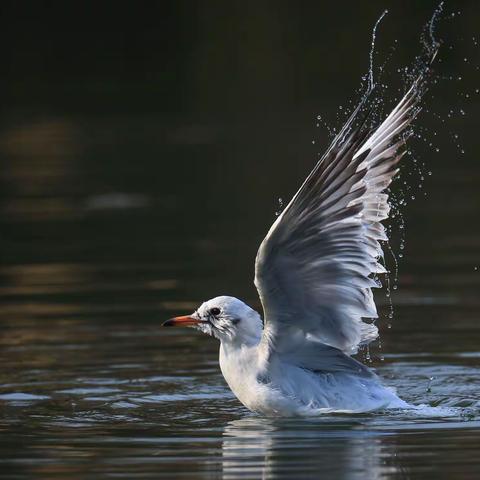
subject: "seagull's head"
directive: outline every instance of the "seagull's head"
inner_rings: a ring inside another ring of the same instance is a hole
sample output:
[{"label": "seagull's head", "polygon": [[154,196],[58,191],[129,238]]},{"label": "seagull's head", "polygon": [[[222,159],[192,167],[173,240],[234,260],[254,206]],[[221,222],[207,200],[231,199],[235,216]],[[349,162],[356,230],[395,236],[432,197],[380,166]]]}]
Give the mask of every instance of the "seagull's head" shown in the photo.
[{"label": "seagull's head", "polygon": [[164,322],[163,326],[192,327],[217,338],[223,342],[242,343],[258,343],[262,333],[262,321],[260,315],[254,310],[237,298],[228,296],[219,296],[205,302],[192,314],[173,318]]}]

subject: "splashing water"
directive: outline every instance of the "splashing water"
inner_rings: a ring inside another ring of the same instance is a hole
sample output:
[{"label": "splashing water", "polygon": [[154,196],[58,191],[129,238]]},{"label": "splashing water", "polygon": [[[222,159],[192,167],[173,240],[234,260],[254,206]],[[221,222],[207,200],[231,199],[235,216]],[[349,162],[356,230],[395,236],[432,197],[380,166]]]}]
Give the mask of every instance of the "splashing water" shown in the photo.
[{"label": "splashing water", "polygon": [[371,48],[369,54],[369,69],[367,89],[366,96],[368,96],[370,92],[372,92],[375,87],[374,72],[374,61],[375,46],[377,31],[378,26],[383,19],[388,13],[387,8],[380,16],[377,20],[372,30]]},{"label": "splashing water", "polygon": [[435,29],[438,19],[440,15],[443,11],[444,3],[444,1],[441,1],[437,8],[435,10],[428,25],[428,29],[430,37],[430,41],[431,45],[436,46],[440,45],[439,44],[435,37]]},{"label": "splashing water", "polygon": [[[409,147],[408,153],[410,161],[406,162],[406,156],[401,169],[401,176],[405,179],[401,185],[398,181],[393,193],[389,188],[391,222],[387,227],[388,239],[395,239],[394,245],[389,241],[385,242],[384,247],[390,258],[384,261],[387,272],[384,277],[385,294],[387,302],[387,311],[385,315],[389,329],[394,316],[392,292],[398,289],[399,275],[399,261],[405,256],[406,236],[405,222],[402,209],[411,201],[416,199],[419,195],[417,191],[423,193],[422,197],[427,196],[423,189],[428,170],[424,162],[418,160]],[[436,39],[436,29],[443,12],[443,1],[435,10],[420,35],[421,50],[410,66],[406,66],[397,70],[402,76],[402,89],[398,90],[399,98],[391,99],[396,102],[412,85],[419,102],[424,97],[431,83],[435,84],[437,79],[432,73],[431,66],[441,43]],[[383,121],[386,100],[392,98],[387,83],[382,82],[382,76],[386,70],[386,62],[377,68],[375,66],[377,34],[380,23],[386,16],[389,10],[384,10],[373,25],[370,45],[368,73],[363,76],[359,91],[360,99],[352,108],[353,113],[357,110],[363,114],[369,113],[367,120],[369,128],[375,128]],[[439,148],[432,141],[428,140],[428,132],[417,125],[410,128],[403,137],[405,141],[411,137],[424,142],[435,152],[439,152]],[[319,114],[317,118],[317,127],[322,123],[327,129],[330,136],[345,137],[355,125],[351,114],[340,131],[329,126]],[[338,109],[344,117],[348,113],[344,107]],[[371,357],[370,352],[366,350],[365,355],[368,361]],[[387,267],[389,262],[393,262],[393,270]],[[392,54],[395,50],[396,44],[392,48]],[[418,106],[418,113],[422,109]]]},{"label": "splashing water", "polygon": [[280,216],[284,207],[284,203],[282,198],[280,196],[278,199],[278,208],[275,214],[277,217]]},{"label": "splashing water", "polygon": [[[352,113],[358,108],[362,114],[369,112],[368,127],[376,128],[390,111],[389,103],[398,101],[412,85],[419,102],[418,112],[422,111],[443,124],[454,118],[465,118],[469,111],[462,105],[452,108],[447,115],[441,115],[429,109],[442,103],[430,101],[434,98],[430,92],[430,86],[436,86],[441,79],[455,82],[455,88],[461,87],[461,81],[465,75],[451,75],[446,77],[432,70],[431,66],[443,41],[438,40],[437,31],[440,21],[451,20],[457,17],[462,12],[445,13],[443,0],[438,5],[428,22],[424,26],[419,38],[420,52],[409,65],[396,69],[401,85],[392,96],[391,83],[382,79],[388,72],[387,67],[399,42],[396,39],[386,60],[378,65],[377,42],[379,25],[386,17],[388,10],[383,11],[374,24],[372,31],[367,74],[361,78],[360,88],[356,91],[357,101],[348,101],[347,106],[339,107],[336,117],[337,123],[345,125],[342,129],[335,128],[321,116],[317,116],[317,128],[321,125],[326,128],[330,137],[344,137],[355,126],[351,122]],[[388,189],[390,209],[390,219],[387,228],[388,241],[383,245],[387,257],[383,262],[387,272],[383,278],[386,306],[384,316],[388,328],[392,327],[394,308],[393,293],[399,288],[399,267],[406,254],[406,223],[403,212],[409,203],[429,196],[424,184],[433,173],[416,149],[422,152],[431,151],[433,156],[442,150],[438,143],[446,136],[443,131],[431,130],[416,123],[404,134],[404,140],[409,142],[407,154],[400,166],[400,174],[395,180],[392,188]],[[466,154],[459,133],[448,132],[460,155]],[[457,95],[463,102],[474,99],[480,91],[479,87],[468,92],[461,92]],[[462,57],[464,64],[469,65],[470,55]],[[478,46],[476,36],[468,39]],[[438,58],[437,62],[442,64],[443,58]],[[366,356],[371,357],[371,353],[367,351]]]}]

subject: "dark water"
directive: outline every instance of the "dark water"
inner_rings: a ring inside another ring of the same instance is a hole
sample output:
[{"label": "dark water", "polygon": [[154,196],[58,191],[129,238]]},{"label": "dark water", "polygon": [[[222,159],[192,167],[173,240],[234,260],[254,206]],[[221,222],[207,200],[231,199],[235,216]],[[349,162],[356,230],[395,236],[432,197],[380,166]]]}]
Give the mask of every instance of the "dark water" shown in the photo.
[{"label": "dark water", "polygon": [[[392,478],[427,477],[476,478],[480,472],[480,426],[479,403],[480,376],[479,271],[478,183],[480,174],[478,166],[455,173],[440,165],[425,185],[428,196],[413,203],[407,217],[407,242],[397,291],[392,291],[396,314],[388,329],[388,299],[380,292],[382,345],[372,347],[373,367],[408,401],[442,408],[405,412],[329,416],[307,420],[271,420],[252,415],[231,395],[217,367],[217,342],[192,331],[161,330],[161,320],[193,309],[200,301],[220,293],[234,293],[256,304],[251,282],[254,251],[269,222],[276,204],[271,200],[252,216],[247,215],[252,202],[240,200],[249,176],[234,175],[237,186],[221,187],[189,159],[168,174],[157,173],[150,186],[144,163],[128,162],[108,173],[111,181],[141,178],[147,186],[141,190],[97,193],[96,179],[106,172],[97,170],[102,155],[94,149],[77,153],[71,130],[62,123],[51,122],[3,134],[24,136],[19,150],[4,156],[8,163],[3,175],[12,189],[3,206],[2,243],[6,260],[1,269],[2,279],[0,405],[0,475],[5,478],[191,477],[198,478],[318,478],[319,472],[326,478]],[[227,211],[198,196],[197,183],[208,182],[223,194],[231,187]],[[273,192],[250,191],[256,202],[274,196],[274,184],[266,182],[260,186]],[[117,129],[128,132],[126,152],[136,149],[131,127],[116,124]],[[220,170],[254,168],[225,160]],[[109,147],[122,155],[121,136]],[[81,169],[75,160],[77,154],[83,161]],[[198,168],[196,175],[182,172]]]},{"label": "dark water", "polygon": [[[318,20],[309,20],[309,8],[299,9],[288,23],[288,9],[278,17],[292,28],[285,37],[298,40],[272,60],[263,26],[273,25],[266,9],[258,24],[244,13],[240,24],[251,21],[263,51],[251,59],[248,45],[240,48],[235,80],[224,85],[225,62],[204,32],[232,43],[242,30],[223,36],[230,26],[203,16],[195,57],[174,46],[169,58],[185,53],[180,85],[170,90],[136,89],[150,85],[147,80],[133,85],[127,78],[77,81],[32,87],[35,76],[10,77],[9,107],[0,124],[1,186],[0,247],[2,258],[0,269],[0,477],[12,479],[40,478],[330,478],[334,479],[427,478],[475,479],[480,477],[480,203],[477,123],[480,105],[474,89],[480,85],[473,42],[445,58],[447,74],[461,72],[467,84],[445,83],[430,101],[430,107],[420,121],[428,130],[415,148],[422,173],[410,157],[394,192],[412,186],[404,212],[406,236],[397,289],[392,291],[395,316],[391,321],[389,299],[379,291],[381,343],[371,347],[372,367],[409,402],[422,406],[417,411],[328,416],[305,420],[274,420],[252,415],[232,396],[218,369],[218,343],[195,332],[159,328],[164,319],[193,310],[202,301],[222,293],[236,295],[259,308],[252,281],[255,250],[274,218],[278,197],[289,198],[309,170],[318,152],[328,143],[326,132],[312,122],[319,110],[333,120],[336,109],[357,86],[362,67],[333,63],[326,49],[332,31],[318,32]],[[365,43],[359,64],[366,65],[371,25],[377,14],[359,19],[356,9],[344,21],[353,28],[348,49],[359,45],[352,38],[363,30]],[[302,65],[317,65],[320,50],[326,75],[313,81]],[[419,13],[411,4],[398,14],[397,27]],[[391,241],[398,254],[403,233],[397,226]],[[121,101],[124,94],[129,106],[112,111],[110,102]],[[466,35],[474,16],[465,14],[461,24]],[[240,88],[247,78],[249,88],[259,85],[252,95]],[[459,92],[471,92],[471,99],[459,104]],[[412,56],[418,47],[407,44],[404,56]],[[172,114],[171,107],[178,101],[183,108]],[[157,98],[149,110],[145,98]],[[170,106],[163,112],[158,98]],[[340,84],[332,80],[344,71]],[[287,64],[289,75],[277,68]],[[457,113],[466,104],[467,116]],[[88,52],[96,55],[92,39]],[[448,116],[453,104],[457,115]],[[138,67],[149,68],[137,59]]]}]

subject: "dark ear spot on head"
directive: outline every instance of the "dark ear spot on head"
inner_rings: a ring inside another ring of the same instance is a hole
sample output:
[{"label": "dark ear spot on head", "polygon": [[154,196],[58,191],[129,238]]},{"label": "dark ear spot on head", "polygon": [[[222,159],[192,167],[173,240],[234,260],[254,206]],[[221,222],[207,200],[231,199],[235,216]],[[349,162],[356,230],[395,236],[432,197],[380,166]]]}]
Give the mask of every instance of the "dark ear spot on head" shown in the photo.
[{"label": "dark ear spot on head", "polygon": [[235,318],[231,319],[231,321],[233,325],[237,325],[240,321],[240,319],[238,318]]}]

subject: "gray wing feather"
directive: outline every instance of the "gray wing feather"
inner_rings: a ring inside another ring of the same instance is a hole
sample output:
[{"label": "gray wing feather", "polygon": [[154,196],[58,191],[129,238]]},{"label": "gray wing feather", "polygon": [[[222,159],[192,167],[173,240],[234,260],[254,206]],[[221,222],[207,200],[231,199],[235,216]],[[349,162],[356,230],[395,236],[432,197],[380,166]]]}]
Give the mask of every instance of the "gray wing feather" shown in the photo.
[{"label": "gray wing feather", "polygon": [[418,80],[379,127],[373,131],[362,125],[355,129],[351,128],[358,115],[356,110],[324,156],[317,164],[293,198],[268,232],[257,253],[255,273],[255,284],[259,292],[264,311],[265,327],[262,341],[265,355],[286,350],[289,337],[299,334],[350,354],[355,353],[360,345],[368,343],[379,335],[376,326],[362,319],[378,317],[371,289],[380,285],[374,276],[386,270],[380,262],[384,254],[380,242],[387,239],[382,221],[389,217],[388,195],[385,190],[398,170],[397,165],[403,155],[402,146],[405,140],[407,128],[418,113]]}]

